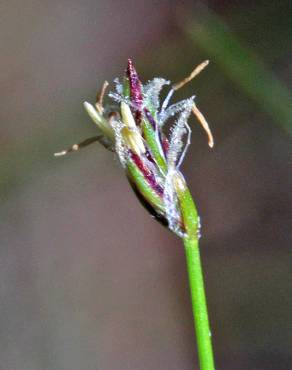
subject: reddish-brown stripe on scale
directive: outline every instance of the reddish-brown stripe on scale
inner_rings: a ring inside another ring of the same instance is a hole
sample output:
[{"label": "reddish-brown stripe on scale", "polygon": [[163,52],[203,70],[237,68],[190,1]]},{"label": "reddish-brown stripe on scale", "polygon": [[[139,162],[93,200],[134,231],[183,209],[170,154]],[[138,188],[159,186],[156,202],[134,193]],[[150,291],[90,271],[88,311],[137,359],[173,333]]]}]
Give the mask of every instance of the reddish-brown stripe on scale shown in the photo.
[{"label": "reddish-brown stripe on scale", "polygon": [[167,138],[164,134],[160,133],[160,142],[161,140],[163,150],[165,155],[167,155],[169,148],[169,142]]},{"label": "reddish-brown stripe on scale", "polygon": [[154,174],[147,166],[143,161],[141,157],[131,151],[131,157],[134,162],[139,169],[141,171],[148,183],[151,187],[158,195],[162,196],[163,194],[163,188],[157,182],[155,178]]}]

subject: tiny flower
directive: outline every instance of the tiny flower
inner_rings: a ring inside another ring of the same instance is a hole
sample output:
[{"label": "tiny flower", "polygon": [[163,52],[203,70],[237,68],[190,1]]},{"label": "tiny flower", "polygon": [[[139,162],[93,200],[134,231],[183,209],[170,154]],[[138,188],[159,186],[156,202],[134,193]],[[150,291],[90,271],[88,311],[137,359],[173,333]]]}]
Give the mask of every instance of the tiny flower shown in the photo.
[{"label": "tiny flower", "polygon": [[[76,150],[93,142],[98,141],[108,149],[116,153],[134,191],[141,202],[155,218],[181,237],[186,235],[185,217],[181,209],[181,202],[183,202],[183,194],[188,191],[185,180],[180,170],[181,165],[190,142],[191,129],[187,121],[193,112],[209,136],[209,146],[213,147],[213,138],[206,120],[194,102],[194,96],[171,105],[169,104],[174,92],[197,75],[208,63],[207,61],[201,64],[185,79],[171,88],[164,102],[160,103],[159,97],[162,87],[171,83],[163,78],[155,78],[143,86],[132,62],[129,58],[125,75],[122,82],[115,80],[115,91],[108,94],[115,104],[109,108],[103,106],[103,100],[108,82],[105,83],[95,107],[86,101],[84,105],[85,109],[100,131],[98,135],[79,144],[76,144],[67,150],[55,155],[63,155],[68,152]],[[173,123],[168,138],[163,131],[163,127],[170,119]]]}]

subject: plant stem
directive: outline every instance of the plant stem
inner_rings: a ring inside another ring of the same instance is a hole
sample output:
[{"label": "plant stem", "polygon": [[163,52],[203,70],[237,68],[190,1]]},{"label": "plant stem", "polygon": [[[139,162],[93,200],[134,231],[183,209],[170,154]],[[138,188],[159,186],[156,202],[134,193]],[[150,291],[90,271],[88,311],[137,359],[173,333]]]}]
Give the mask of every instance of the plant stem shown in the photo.
[{"label": "plant stem", "polygon": [[198,353],[199,361],[201,370],[215,370],[214,364],[210,330],[208,316],[205,293],[203,277],[201,265],[199,246],[198,240],[185,238],[184,241],[186,256],[190,288],[191,294],[192,308],[194,319],[194,323],[197,341]]},{"label": "plant stem", "polygon": [[176,183],[177,192],[186,231],[186,235],[183,240],[185,248],[189,281],[191,294],[192,308],[194,319],[194,325],[196,334],[199,362],[201,370],[215,370],[214,363],[210,329],[208,316],[206,300],[199,248],[199,218],[195,204],[189,190],[186,185],[182,177],[178,175]]}]

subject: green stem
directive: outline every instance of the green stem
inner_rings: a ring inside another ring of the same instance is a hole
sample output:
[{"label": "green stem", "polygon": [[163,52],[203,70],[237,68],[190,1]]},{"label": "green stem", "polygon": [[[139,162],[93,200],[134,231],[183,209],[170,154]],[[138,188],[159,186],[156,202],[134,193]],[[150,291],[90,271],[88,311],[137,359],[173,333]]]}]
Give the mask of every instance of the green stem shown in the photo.
[{"label": "green stem", "polygon": [[185,248],[189,281],[191,294],[192,308],[194,319],[194,323],[197,341],[198,353],[199,361],[201,370],[215,370],[214,363],[210,329],[208,315],[205,292],[203,276],[200,256],[198,236],[199,232],[199,217],[191,195],[182,178],[179,178],[177,184],[177,193],[186,230],[187,235],[183,240]]},{"label": "green stem", "polygon": [[198,353],[199,361],[201,370],[215,370],[214,364],[210,330],[208,316],[207,308],[204,285],[200,256],[198,240],[196,239],[189,239],[185,238],[184,241],[186,256],[191,296],[193,314],[194,318],[194,323],[197,341]]}]

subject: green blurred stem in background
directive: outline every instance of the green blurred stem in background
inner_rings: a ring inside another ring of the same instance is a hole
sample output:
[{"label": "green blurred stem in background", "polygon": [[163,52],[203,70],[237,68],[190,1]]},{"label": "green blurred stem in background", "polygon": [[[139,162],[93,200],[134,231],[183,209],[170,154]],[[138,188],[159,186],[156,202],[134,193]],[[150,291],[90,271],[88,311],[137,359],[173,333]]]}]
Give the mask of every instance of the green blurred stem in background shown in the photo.
[{"label": "green blurred stem in background", "polygon": [[183,240],[185,248],[188,274],[191,294],[192,309],[194,318],[194,323],[197,341],[198,353],[199,361],[201,370],[215,370],[214,363],[210,329],[208,315],[203,277],[199,247],[199,217],[191,195],[187,187],[185,189],[178,191],[178,196],[183,217],[187,233],[187,235]]},{"label": "green blurred stem in background", "polygon": [[275,122],[285,130],[288,134],[292,135],[292,95],[288,88],[282,84],[276,76],[267,68],[257,55],[256,51],[243,44],[236,36],[215,13],[213,13],[208,9],[204,8],[204,12],[201,8],[200,18],[196,18],[187,23],[184,30],[196,45],[206,52],[216,65],[220,65],[228,77],[236,84],[266,112],[272,116]]}]

